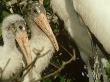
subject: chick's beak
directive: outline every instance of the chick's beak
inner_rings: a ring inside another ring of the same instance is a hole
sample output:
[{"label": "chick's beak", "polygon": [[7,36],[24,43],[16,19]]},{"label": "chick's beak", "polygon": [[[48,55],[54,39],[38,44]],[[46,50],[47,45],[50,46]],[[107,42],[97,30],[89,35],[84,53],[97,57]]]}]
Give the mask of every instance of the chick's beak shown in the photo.
[{"label": "chick's beak", "polygon": [[48,22],[46,15],[44,13],[40,13],[39,16],[36,17],[35,20],[34,20],[39,27],[48,37],[57,51],[59,50],[59,47],[57,41],[51,28]]},{"label": "chick's beak", "polygon": [[30,46],[27,33],[26,31],[19,31],[16,35],[16,40],[18,43],[20,47],[22,52],[23,52],[23,57],[25,57],[26,63],[28,65],[32,62],[32,58]]}]

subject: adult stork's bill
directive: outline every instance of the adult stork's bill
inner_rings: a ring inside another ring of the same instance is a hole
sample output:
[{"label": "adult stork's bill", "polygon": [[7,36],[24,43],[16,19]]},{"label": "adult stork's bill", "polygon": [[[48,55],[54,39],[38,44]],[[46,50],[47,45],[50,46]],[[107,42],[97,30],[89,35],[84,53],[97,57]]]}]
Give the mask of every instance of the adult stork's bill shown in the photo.
[{"label": "adult stork's bill", "polygon": [[109,17],[110,13],[110,9],[109,11],[110,7],[110,0],[73,0],[73,2],[75,9],[79,14],[82,18],[84,22],[88,27],[90,30],[96,37],[101,43],[107,52],[110,54],[110,40],[109,42],[110,38],[110,22],[109,24],[110,20],[110,15]]},{"label": "adult stork's bill", "polygon": [[[25,19],[27,24],[31,31],[31,35],[30,44],[32,50],[32,52],[35,47],[37,50],[41,50],[40,54],[42,55],[45,54],[45,55],[37,59],[35,65],[32,70],[33,72],[33,78],[31,78],[36,80],[40,79],[42,71],[47,67],[49,63],[51,58],[52,58],[53,54],[55,51],[56,50],[58,51],[59,49],[58,44],[54,35],[48,22],[46,17],[43,12],[45,11],[42,5],[37,2],[30,2],[29,4],[28,2],[26,9],[23,10],[26,10],[25,15]],[[24,80],[24,82],[30,82],[28,75],[27,75]],[[34,53],[32,53],[32,59],[34,60],[36,56],[36,54]]]},{"label": "adult stork's bill", "polygon": [[[2,27],[2,33],[4,44],[3,46],[0,46],[0,82],[12,82],[22,74],[20,74],[21,72],[23,67],[23,63],[24,64],[22,59],[23,55],[19,52],[16,46],[15,38],[16,39],[19,41],[18,44],[24,44],[21,42],[23,41],[25,42],[24,40],[27,40],[22,36],[20,35],[22,34],[26,34],[25,30],[26,24],[23,18],[20,16],[16,14],[12,14],[14,15],[10,15],[3,20]],[[22,39],[18,38],[18,37],[22,37]],[[22,41],[21,41],[19,40],[23,40]],[[23,52],[25,52],[24,50]]]}]

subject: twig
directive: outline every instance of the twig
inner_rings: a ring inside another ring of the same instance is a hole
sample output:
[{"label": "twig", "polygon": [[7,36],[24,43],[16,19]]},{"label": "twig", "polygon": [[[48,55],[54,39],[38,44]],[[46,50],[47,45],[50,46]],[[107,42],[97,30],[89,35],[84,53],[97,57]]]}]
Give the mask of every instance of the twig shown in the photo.
[{"label": "twig", "polygon": [[65,62],[64,61],[62,65],[59,69],[52,73],[41,78],[37,80],[33,81],[33,80],[29,82],[37,82],[41,80],[43,80],[52,76],[53,76],[59,72],[68,64],[74,60],[75,60],[75,53],[68,61]]},{"label": "twig", "polygon": [[1,77],[0,78],[2,78],[3,73],[8,65],[11,59],[8,59],[7,63],[6,64],[2,70]]},{"label": "twig", "polygon": [[[22,79],[27,75],[32,68],[37,60],[38,59],[46,55],[50,50],[49,50],[45,53],[43,55],[40,54],[40,52],[37,53],[34,52],[36,54],[36,57],[35,58],[34,61],[32,61],[32,63],[31,63],[23,69],[23,71],[27,70],[25,74],[23,74]],[[29,67],[30,67],[30,68]],[[29,68],[29,69],[28,69]],[[27,69],[28,69],[28,70]]]},{"label": "twig", "polygon": [[63,45],[59,44],[71,57],[73,56]]},{"label": "twig", "polygon": [[50,62],[50,65],[54,66],[55,68],[59,69],[60,67]]},{"label": "twig", "polygon": [[[70,56],[72,57],[73,55],[63,46],[61,45],[64,50],[69,54],[71,54]],[[55,68],[59,69],[60,67],[56,65],[55,64],[50,62],[50,65],[54,66]],[[74,59],[75,61],[76,58],[75,51],[73,49]]]},{"label": "twig", "polygon": [[[23,74],[22,78],[21,78],[21,81],[29,72],[32,68],[35,63],[37,59],[37,55],[36,58],[34,60],[31,64],[25,67],[25,68],[23,71],[27,70],[25,74]],[[39,54],[39,53],[38,53]],[[29,67],[30,67],[30,68]],[[29,69],[28,69],[29,68]]]}]

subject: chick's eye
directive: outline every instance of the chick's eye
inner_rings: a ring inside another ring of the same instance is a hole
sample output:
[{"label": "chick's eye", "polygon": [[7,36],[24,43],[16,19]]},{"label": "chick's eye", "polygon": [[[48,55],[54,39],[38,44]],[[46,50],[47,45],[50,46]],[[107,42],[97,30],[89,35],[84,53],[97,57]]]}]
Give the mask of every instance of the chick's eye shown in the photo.
[{"label": "chick's eye", "polygon": [[37,13],[37,11],[38,10],[34,9],[34,12]]},{"label": "chick's eye", "polygon": [[35,7],[33,11],[35,12],[33,13],[40,13],[40,8],[39,7]]},{"label": "chick's eye", "polygon": [[23,29],[23,27],[21,26],[18,27],[21,29]]}]

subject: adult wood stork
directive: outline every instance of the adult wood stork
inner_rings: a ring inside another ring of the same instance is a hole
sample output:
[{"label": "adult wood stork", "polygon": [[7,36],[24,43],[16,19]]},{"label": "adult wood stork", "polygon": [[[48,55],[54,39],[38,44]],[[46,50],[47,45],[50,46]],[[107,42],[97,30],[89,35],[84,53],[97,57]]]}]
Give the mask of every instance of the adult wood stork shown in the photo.
[{"label": "adult wood stork", "polygon": [[26,26],[26,24],[23,18],[20,16],[16,14],[12,14],[14,15],[10,15],[3,20],[2,27],[2,33],[4,44],[3,46],[0,46],[0,52],[1,50],[0,55],[0,82],[11,82],[17,78],[18,78],[18,77],[20,74],[23,68],[23,63],[24,65],[23,61],[22,57],[23,57],[21,53],[18,50],[16,46],[15,38],[16,39],[19,41],[20,41],[20,44],[22,44],[24,43],[21,43],[20,39],[21,38],[16,38],[21,36],[22,37],[22,41],[23,41],[23,36],[20,35],[23,34],[24,34],[24,30],[26,29],[24,29]]},{"label": "adult wood stork", "polygon": [[[96,54],[95,51],[92,50],[93,46],[91,44],[91,40],[92,40],[88,30],[86,26],[85,25],[80,23],[82,21],[80,21],[78,16],[75,11],[74,8],[72,1],[78,2],[81,0],[51,0],[51,5],[53,10],[60,18],[60,19],[64,21],[65,27],[65,28],[69,34],[75,42],[80,52],[81,57],[86,64],[88,68],[88,72],[89,82],[94,82],[94,81],[90,65],[89,63],[90,57],[93,58],[94,58]],[[78,7],[81,7],[82,8],[79,3],[77,3]],[[102,54],[102,53],[99,49],[99,53]],[[86,11],[85,8],[82,10]],[[86,1],[85,2],[85,3],[87,6],[88,4],[86,4]],[[83,0],[82,1],[84,4]],[[86,15],[85,16],[86,18]]]},{"label": "adult wood stork", "polygon": [[[54,51],[55,53],[55,48],[58,52],[59,48],[57,42],[54,35],[48,22],[46,17],[43,12],[44,10],[43,6],[41,5],[37,2],[30,2],[29,4],[28,2],[26,9],[23,10],[26,10],[25,15],[25,19],[29,28],[31,29],[31,34],[30,45],[32,50],[32,52],[35,47],[38,50],[42,50],[40,54],[42,55],[45,54],[45,55],[41,57],[36,60],[35,65],[32,70],[33,72],[33,79],[37,80],[40,79],[42,71],[47,67],[49,63],[51,58],[52,58]],[[30,81],[28,75],[24,78],[24,82],[28,82]],[[34,53],[32,53],[32,59],[34,60],[36,56],[36,54]]]},{"label": "adult wood stork", "polygon": [[109,24],[110,19],[109,15],[110,13],[110,9],[109,11],[110,5],[109,6],[110,2],[109,0],[82,0],[84,1],[80,0],[73,0],[73,2],[75,9],[82,18],[84,22],[88,27],[90,30],[96,37],[101,43],[107,52],[110,54],[110,48],[109,44],[110,46],[110,40],[109,42],[110,36],[109,38],[110,34],[109,30],[110,22]]}]

